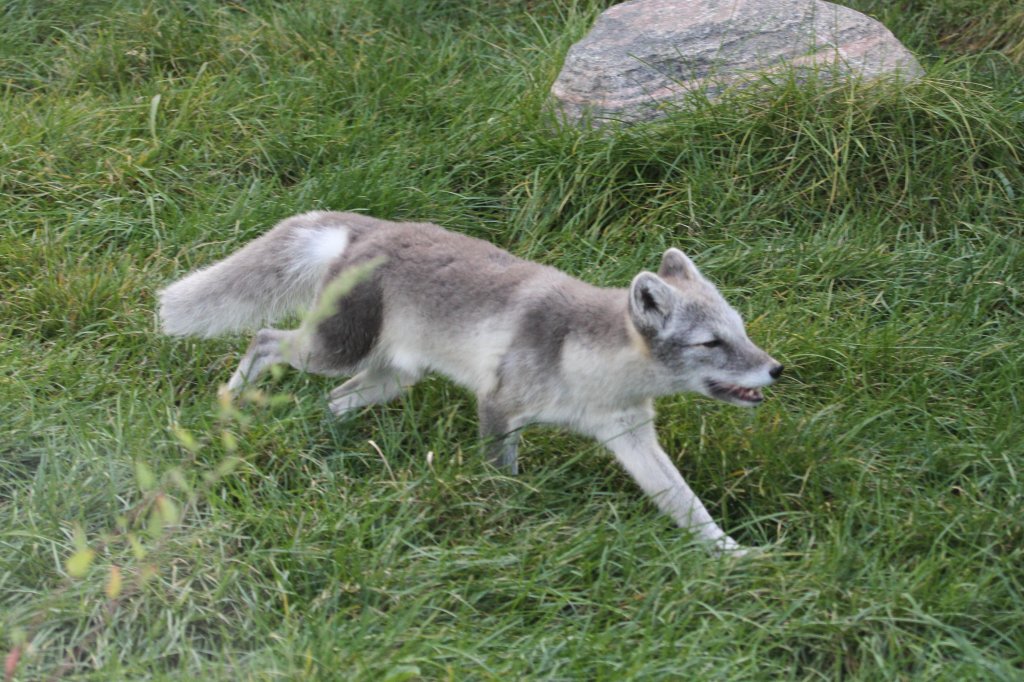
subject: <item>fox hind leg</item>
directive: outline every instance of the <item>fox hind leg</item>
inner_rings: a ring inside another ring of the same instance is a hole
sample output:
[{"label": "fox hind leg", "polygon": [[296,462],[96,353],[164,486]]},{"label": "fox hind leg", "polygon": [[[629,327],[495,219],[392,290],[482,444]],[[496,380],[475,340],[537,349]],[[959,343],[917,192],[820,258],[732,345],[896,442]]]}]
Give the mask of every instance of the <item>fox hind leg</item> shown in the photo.
[{"label": "fox hind leg", "polygon": [[253,382],[272,365],[284,363],[305,371],[309,354],[309,345],[308,338],[302,330],[282,330],[267,328],[257,332],[227,385],[227,391],[236,395],[244,386]]},{"label": "fox hind leg", "polygon": [[478,394],[478,413],[480,434],[486,455],[492,465],[512,476],[518,475],[518,446],[520,438],[518,429],[523,425],[523,420],[514,418],[487,397]]}]

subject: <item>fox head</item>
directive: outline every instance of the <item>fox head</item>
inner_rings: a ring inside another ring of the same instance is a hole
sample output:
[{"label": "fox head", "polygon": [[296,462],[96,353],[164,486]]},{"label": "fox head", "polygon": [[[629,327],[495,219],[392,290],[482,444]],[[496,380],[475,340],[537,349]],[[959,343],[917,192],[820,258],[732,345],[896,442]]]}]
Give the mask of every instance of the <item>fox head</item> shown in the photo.
[{"label": "fox head", "polygon": [[672,392],[691,391],[740,406],[755,406],[765,399],[759,388],[772,384],[782,374],[783,366],[747,338],[742,318],[724,299],[713,284],[703,277],[691,260],[678,249],[672,248],[664,253],[658,273],[642,272],[633,279],[629,291],[629,312],[632,323],[646,344],[661,376],[665,378]]}]

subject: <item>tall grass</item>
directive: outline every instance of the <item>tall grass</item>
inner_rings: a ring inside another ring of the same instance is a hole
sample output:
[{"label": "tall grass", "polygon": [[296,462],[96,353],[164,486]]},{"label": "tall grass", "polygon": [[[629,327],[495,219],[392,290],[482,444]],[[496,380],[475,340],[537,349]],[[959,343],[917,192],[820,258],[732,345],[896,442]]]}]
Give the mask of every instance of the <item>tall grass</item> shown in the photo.
[{"label": "tall grass", "polygon": [[[0,551],[0,638],[15,680],[74,679],[1018,679],[1024,666],[1021,443],[1024,133],[1019,50],[976,2],[860,3],[922,55],[928,76],[901,91],[850,86],[802,88],[787,84],[614,133],[558,129],[544,112],[544,99],[565,51],[606,3],[429,2],[159,3],[7,2],[0,16]],[[660,402],[659,431],[664,446],[725,528],[742,542],[772,549],[752,562],[713,561],[655,509],[597,444],[547,429],[528,429],[521,451],[523,475],[510,479],[482,464],[471,397],[442,379],[429,379],[399,401],[338,423],[324,409],[329,380],[285,372],[230,410],[214,400],[246,340],[180,341],[160,337],[153,321],[154,290],[188,269],[210,263],[289,214],[314,208],[361,210],[384,218],[429,220],[481,237],[600,285],[623,286],[671,244],[685,249],[746,316],[751,336],[791,369],[756,413],[685,396]]]}]

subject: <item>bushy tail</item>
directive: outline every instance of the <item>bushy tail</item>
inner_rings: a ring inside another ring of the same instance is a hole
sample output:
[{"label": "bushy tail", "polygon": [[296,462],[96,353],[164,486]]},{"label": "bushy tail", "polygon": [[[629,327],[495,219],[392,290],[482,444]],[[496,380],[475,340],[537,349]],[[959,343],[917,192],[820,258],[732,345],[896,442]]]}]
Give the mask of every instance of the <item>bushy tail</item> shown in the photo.
[{"label": "bushy tail", "polygon": [[249,328],[278,319],[301,308],[310,306],[331,262],[346,249],[351,231],[344,223],[344,213],[312,212],[288,218],[223,260],[180,279],[159,292],[159,316],[164,333],[176,336],[194,335],[208,337]]}]

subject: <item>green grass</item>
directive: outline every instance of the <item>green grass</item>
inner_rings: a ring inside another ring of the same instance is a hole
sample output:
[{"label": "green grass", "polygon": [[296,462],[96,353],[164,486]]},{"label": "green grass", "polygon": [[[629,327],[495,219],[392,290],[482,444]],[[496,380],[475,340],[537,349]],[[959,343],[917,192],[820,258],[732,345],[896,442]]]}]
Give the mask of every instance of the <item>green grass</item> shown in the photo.
[{"label": "green grass", "polygon": [[[922,56],[928,76],[905,90],[779,87],[613,134],[555,130],[542,106],[567,46],[582,35],[600,7],[579,3],[349,1],[285,3],[12,2],[0,9],[0,599],[0,650],[21,655],[12,679],[719,679],[1019,679],[1024,672],[1024,435],[1021,387],[1024,383],[1024,72],[1013,2],[862,3]],[[226,414],[214,401],[246,340],[177,341],[156,333],[153,292],[174,277],[220,257],[289,214],[315,208],[362,210],[384,218],[429,220],[481,237],[600,285],[623,286],[671,244],[685,249],[746,316],[751,336],[790,369],[755,413],[685,395],[660,401],[659,430],[664,446],[725,528],[744,544],[772,547],[756,561],[712,560],[654,508],[598,445],[551,429],[530,429],[521,450],[524,474],[510,480],[480,461],[472,396],[441,379],[428,379],[398,402],[337,423],[324,410],[329,380],[286,372],[265,386],[275,397]],[[86,545],[96,553],[84,578],[69,578],[67,561]],[[105,595],[112,565],[124,580],[115,598]]]}]

